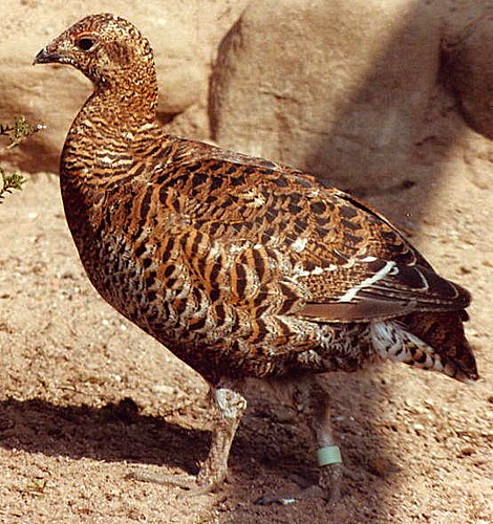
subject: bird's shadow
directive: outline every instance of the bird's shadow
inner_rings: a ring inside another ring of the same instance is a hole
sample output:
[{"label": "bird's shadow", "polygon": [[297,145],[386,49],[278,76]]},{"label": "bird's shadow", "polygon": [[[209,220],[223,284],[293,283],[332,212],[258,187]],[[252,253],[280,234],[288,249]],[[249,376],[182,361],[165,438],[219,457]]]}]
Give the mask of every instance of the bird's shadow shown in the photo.
[{"label": "bird's shadow", "polygon": [[0,446],[6,449],[20,449],[32,453],[39,452],[49,456],[65,456],[76,459],[83,457],[96,460],[118,462],[133,462],[143,464],[156,464],[180,468],[192,474],[197,472],[197,463],[205,457],[208,448],[209,434],[205,431],[184,429],[178,425],[167,422],[162,417],[143,414],[133,400],[125,398],[116,403],[110,402],[100,408],[86,405],[69,405],[61,406],[39,398],[20,400],[8,398],[0,401]]},{"label": "bird's shadow", "polygon": [[[0,447],[7,449],[20,449],[29,453],[41,453],[48,456],[66,456],[74,459],[89,458],[97,461],[157,465],[172,469],[180,469],[193,475],[198,473],[200,463],[206,458],[210,445],[210,431],[184,428],[158,415],[143,414],[140,407],[130,398],[126,397],[117,402],[109,402],[101,407],[85,405],[59,405],[40,398],[22,399],[8,398],[0,401]],[[274,474],[283,475],[283,467],[275,457],[291,444],[288,435],[275,450],[271,450],[271,421],[264,422],[265,431],[257,434],[257,426],[251,419],[266,419],[263,413],[258,417],[250,415],[242,425],[248,427],[240,429],[238,443],[234,444],[231,460],[238,474],[242,474],[240,462],[248,464],[258,459]],[[253,447],[248,444],[248,435],[254,432],[256,443]],[[235,448],[241,456],[241,461],[235,460]],[[301,468],[303,460],[301,455],[297,464]]]}]

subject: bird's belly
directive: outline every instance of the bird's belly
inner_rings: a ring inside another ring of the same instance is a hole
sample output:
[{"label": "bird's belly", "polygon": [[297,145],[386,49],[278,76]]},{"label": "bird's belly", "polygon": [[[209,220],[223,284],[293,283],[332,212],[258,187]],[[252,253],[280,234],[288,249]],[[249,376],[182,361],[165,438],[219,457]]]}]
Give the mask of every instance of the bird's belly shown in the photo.
[{"label": "bird's belly", "polygon": [[349,372],[364,367],[364,363],[372,358],[368,343],[368,327],[360,325],[322,325],[288,316],[269,314],[256,317],[249,310],[220,299],[213,301],[205,288],[197,284],[185,267],[182,271],[177,260],[173,260],[173,271],[169,270],[166,262],[160,262],[159,267],[144,263],[132,253],[116,249],[114,242],[80,252],[81,259],[92,283],[104,299],[124,316],[162,343],[181,359],[207,378],[212,380],[218,376],[277,376],[300,372],[319,372],[342,369]]},{"label": "bird's belly", "polygon": [[219,300],[213,301],[205,288],[194,281],[187,267],[183,267],[175,257],[171,262],[162,261],[159,265],[145,263],[127,249],[118,249],[117,242],[113,241],[90,246],[82,246],[79,250],[82,262],[92,283],[102,297],[119,312],[142,329],[157,339],[185,360],[184,351],[193,352],[199,346],[202,351],[217,346],[226,347],[231,344],[232,336],[237,339],[248,338],[252,333],[252,323],[247,312],[230,306]]},{"label": "bird's belly", "polygon": [[[151,267],[147,269],[130,257],[114,257],[103,254],[95,264],[93,260],[82,261],[92,283],[103,298],[118,311],[134,323],[163,342],[169,344],[180,341],[190,341],[191,337],[207,330],[205,324],[211,306],[205,294],[191,285],[189,279],[177,280],[170,285],[158,278],[156,271]],[[164,265],[159,270],[163,273],[167,271]]]}]

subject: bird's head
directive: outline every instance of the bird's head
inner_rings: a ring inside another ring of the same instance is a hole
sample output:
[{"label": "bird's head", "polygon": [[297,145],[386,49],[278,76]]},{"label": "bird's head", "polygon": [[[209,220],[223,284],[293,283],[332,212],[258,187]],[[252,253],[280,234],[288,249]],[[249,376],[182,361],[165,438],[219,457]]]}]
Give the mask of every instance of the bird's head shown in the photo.
[{"label": "bird's head", "polygon": [[87,16],[70,27],[40,51],[34,60],[34,64],[49,63],[68,64],[78,69],[97,86],[104,84],[138,83],[139,78],[155,79],[152,48],[149,43],[131,23],[114,15],[105,13]]}]

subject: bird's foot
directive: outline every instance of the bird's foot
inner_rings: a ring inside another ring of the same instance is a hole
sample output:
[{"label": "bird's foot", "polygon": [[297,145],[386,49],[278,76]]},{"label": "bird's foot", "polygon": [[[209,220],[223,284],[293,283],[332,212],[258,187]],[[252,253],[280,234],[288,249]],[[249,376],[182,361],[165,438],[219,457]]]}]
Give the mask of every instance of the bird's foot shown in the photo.
[{"label": "bird's foot", "polygon": [[297,501],[315,499],[322,499],[330,504],[334,504],[338,502],[340,498],[340,491],[338,488],[327,491],[320,486],[315,484],[303,489],[300,489],[294,492],[273,494],[267,494],[260,497],[255,501],[255,504],[260,505],[265,505],[278,504],[287,505],[296,503]]},{"label": "bird's foot", "polygon": [[[280,504],[285,505],[292,504],[298,501],[313,499],[324,499],[327,503],[332,504],[336,503],[340,500],[341,493],[342,463],[335,463],[327,465],[320,469],[319,483],[305,487],[301,487],[293,492],[263,495],[254,502],[259,505],[263,505]],[[302,481],[295,480],[297,483],[302,484]]]},{"label": "bird's foot", "polygon": [[212,491],[221,483],[222,479],[214,479],[210,478],[206,479],[201,479],[199,474],[197,477],[189,475],[176,475],[178,476],[157,474],[141,471],[136,471],[128,474],[126,478],[134,480],[172,486],[182,489],[182,496],[196,496],[208,493]]},{"label": "bird's foot", "polygon": [[306,488],[297,490],[295,492],[271,494],[267,494],[260,497],[255,501],[255,504],[260,505],[266,505],[277,504],[286,505],[293,504],[300,500],[317,499],[324,498],[324,491],[317,485],[312,485]]}]

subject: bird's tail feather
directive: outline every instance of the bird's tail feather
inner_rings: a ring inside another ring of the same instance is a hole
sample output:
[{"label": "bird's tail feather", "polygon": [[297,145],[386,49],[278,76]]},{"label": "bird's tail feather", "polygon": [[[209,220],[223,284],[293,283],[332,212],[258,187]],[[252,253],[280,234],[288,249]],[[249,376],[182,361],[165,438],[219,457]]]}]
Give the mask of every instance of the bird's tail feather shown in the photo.
[{"label": "bird's tail feather", "polygon": [[411,366],[438,371],[463,382],[470,382],[479,379],[474,355],[464,333],[463,322],[468,317],[464,310],[457,312],[423,313],[413,313],[394,321],[373,322],[371,330],[372,342],[381,357],[406,363]]},{"label": "bird's tail feather", "polygon": [[408,315],[402,319],[403,325],[413,334],[433,348],[444,364],[444,372],[452,377],[465,382],[474,381],[479,378],[474,353],[464,333],[464,322],[468,320],[468,316],[465,310],[451,312],[413,313]]}]

